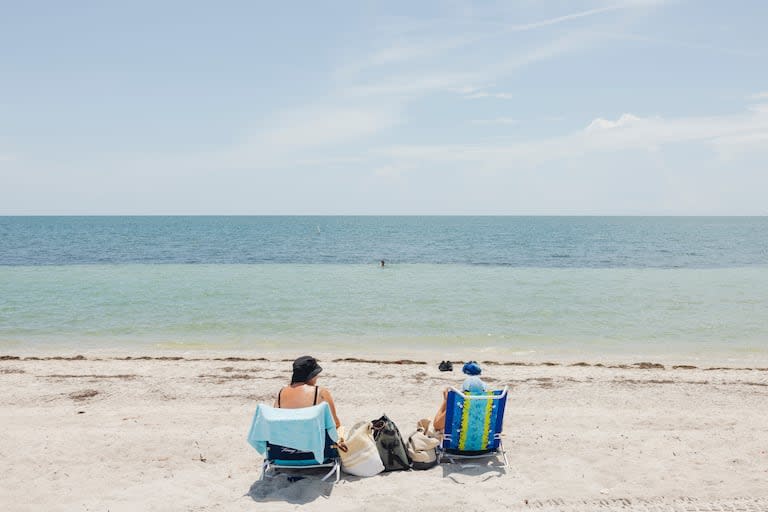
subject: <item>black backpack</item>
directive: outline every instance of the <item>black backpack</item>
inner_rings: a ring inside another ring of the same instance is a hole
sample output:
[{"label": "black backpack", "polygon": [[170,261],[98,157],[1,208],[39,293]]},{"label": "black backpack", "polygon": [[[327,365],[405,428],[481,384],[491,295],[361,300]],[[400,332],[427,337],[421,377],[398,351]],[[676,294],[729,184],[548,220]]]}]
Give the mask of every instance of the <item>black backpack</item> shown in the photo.
[{"label": "black backpack", "polygon": [[385,415],[380,418],[372,421],[373,436],[381,459],[386,471],[407,470],[411,468],[411,460],[408,454],[406,446],[395,423]]}]

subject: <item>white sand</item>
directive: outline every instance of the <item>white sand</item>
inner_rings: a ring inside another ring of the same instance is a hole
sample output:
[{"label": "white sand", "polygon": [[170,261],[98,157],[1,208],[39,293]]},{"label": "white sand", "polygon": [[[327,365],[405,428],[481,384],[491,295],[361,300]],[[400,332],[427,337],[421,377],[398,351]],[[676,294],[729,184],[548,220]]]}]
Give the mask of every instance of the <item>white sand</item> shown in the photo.
[{"label": "white sand", "polygon": [[[0,360],[0,511],[147,510],[295,510],[768,510],[768,369],[655,369],[566,366],[485,366],[484,375],[496,385],[510,385],[504,439],[511,465],[507,472],[495,465],[468,467],[444,464],[425,472],[396,472],[365,479],[346,477],[337,485],[321,483],[316,475],[290,484],[284,475],[260,483],[261,458],[244,440],[257,402],[270,402],[290,374],[290,364],[270,355],[270,361],[222,361],[203,354],[204,360],[121,360],[88,353],[85,360]],[[462,381],[460,372],[440,373],[435,360],[426,365],[334,362],[326,356],[320,384],[332,389],[342,421],[347,425],[387,413],[406,434],[414,428],[417,419],[435,413],[443,386]]]}]

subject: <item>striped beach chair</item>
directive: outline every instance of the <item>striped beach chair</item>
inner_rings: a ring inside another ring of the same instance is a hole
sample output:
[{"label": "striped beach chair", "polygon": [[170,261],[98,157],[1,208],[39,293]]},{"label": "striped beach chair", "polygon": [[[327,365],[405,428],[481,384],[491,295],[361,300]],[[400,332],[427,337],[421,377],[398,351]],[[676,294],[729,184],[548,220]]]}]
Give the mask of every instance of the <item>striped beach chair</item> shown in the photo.
[{"label": "striped beach chair", "polygon": [[448,459],[451,463],[456,459],[471,459],[492,457],[502,455],[504,462],[504,468],[508,468],[508,462],[501,438],[507,393],[508,389],[478,393],[464,393],[454,388],[450,388],[447,399],[445,426],[440,452],[440,459]]}]

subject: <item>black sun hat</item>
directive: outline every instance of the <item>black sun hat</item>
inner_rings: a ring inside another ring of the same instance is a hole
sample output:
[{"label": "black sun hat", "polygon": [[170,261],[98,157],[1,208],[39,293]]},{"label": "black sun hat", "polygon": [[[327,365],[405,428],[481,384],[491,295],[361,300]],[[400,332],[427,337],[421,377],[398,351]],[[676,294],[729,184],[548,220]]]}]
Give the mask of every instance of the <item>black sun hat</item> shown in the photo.
[{"label": "black sun hat", "polygon": [[293,361],[293,372],[291,380],[291,384],[305,382],[310,380],[322,371],[322,367],[318,364],[316,359],[310,356],[302,356]]}]

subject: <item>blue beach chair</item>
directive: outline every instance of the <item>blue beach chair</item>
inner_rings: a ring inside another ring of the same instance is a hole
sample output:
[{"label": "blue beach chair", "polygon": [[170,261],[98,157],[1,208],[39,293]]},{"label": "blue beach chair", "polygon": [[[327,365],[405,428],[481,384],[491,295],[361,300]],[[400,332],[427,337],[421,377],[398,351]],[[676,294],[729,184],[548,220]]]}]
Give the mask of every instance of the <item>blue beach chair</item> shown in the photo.
[{"label": "blue beach chair", "polygon": [[335,484],[340,478],[340,461],[337,449],[338,435],[328,404],[324,402],[315,406],[296,409],[280,409],[261,404],[257,406],[247,440],[264,458],[262,469],[261,480],[268,476],[269,470],[294,469],[330,468],[330,471],[322,478],[323,482],[335,473]]},{"label": "blue beach chair", "polygon": [[464,393],[454,388],[450,388],[447,399],[445,426],[440,452],[440,460],[447,458],[451,463],[456,459],[472,459],[492,457],[502,455],[504,462],[504,467],[508,469],[508,461],[502,443],[501,436],[508,388],[480,393]]}]

